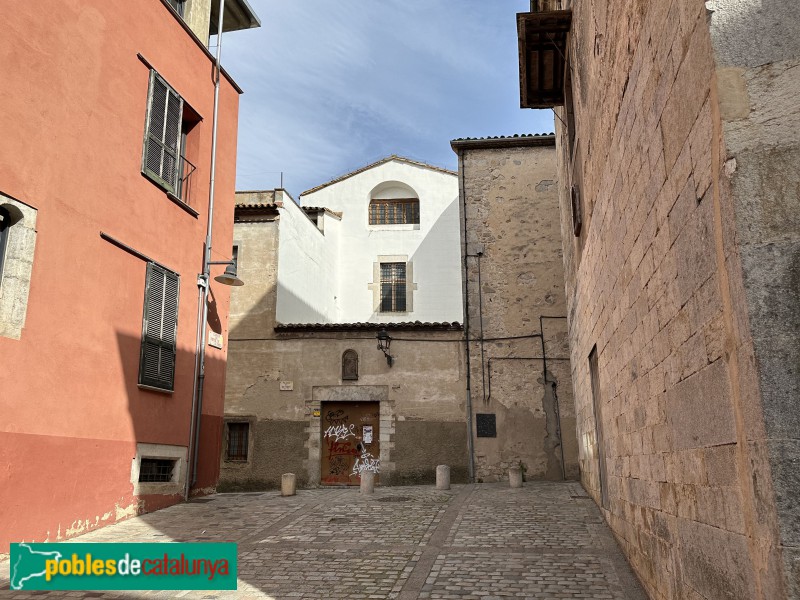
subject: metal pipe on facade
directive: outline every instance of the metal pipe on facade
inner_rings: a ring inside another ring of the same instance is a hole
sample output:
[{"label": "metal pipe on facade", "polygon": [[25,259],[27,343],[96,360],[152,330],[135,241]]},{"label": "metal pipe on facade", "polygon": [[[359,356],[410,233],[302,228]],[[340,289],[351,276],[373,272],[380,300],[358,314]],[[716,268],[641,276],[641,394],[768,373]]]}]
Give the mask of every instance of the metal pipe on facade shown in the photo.
[{"label": "metal pipe on facade", "polygon": [[486,391],[486,382],[484,348],[484,331],[483,322],[482,299],[482,288],[481,263],[483,252],[479,251],[474,255],[477,257],[478,271],[478,296],[479,304],[478,308],[479,312],[480,338],[481,371],[482,381],[482,395],[483,403],[487,405],[488,401]]},{"label": "metal pipe on facade", "polygon": [[[567,316],[547,316],[539,315],[540,327],[540,337],[543,361],[543,368],[545,385],[551,383],[555,386],[556,382],[548,382],[547,368],[546,345],[545,347],[543,320],[548,319],[554,320],[559,319],[567,319]],[[561,431],[560,410],[557,394],[554,392],[555,409],[559,431]],[[560,448],[563,478],[566,479],[565,463],[563,443],[561,443]],[[569,358],[551,358],[551,360],[564,360],[569,361]]]},{"label": "metal pipe on facade", "polygon": [[464,186],[464,175],[465,167],[463,159],[463,152],[458,150],[460,177],[460,194],[462,202],[463,217],[464,253],[463,259],[464,279],[464,300],[465,338],[466,378],[466,407],[468,458],[468,472],[470,484],[475,482],[475,470],[472,413],[470,360],[469,313],[469,292],[468,267],[467,216],[466,193]]},{"label": "metal pipe on facade", "polygon": [[189,496],[191,487],[197,481],[197,470],[205,372],[205,354],[208,311],[208,297],[213,227],[213,215],[215,195],[215,178],[218,126],[219,98],[221,74],[221,49],[225,0],[219,0],[219,6],[214,91],[210,177],[207,231],[203,255],[202,272],[198,277],[199,298],[198,303],[198,319],[200,326],[198,330],[192,404],[192,415],[190,428],[189,455],[191,462],[191,473],[187,475],[185,498]]}]

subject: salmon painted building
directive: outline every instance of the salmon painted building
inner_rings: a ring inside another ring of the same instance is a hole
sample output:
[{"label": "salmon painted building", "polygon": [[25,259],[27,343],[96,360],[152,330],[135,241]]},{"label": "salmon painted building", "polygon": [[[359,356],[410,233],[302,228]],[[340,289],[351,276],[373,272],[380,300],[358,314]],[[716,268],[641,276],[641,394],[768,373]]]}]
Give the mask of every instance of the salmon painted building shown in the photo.
[{"label": "salmon painted building", "polygon": [[[214,209],[209,212],[215,96],[215,57],[207,48],[210,32],[218,33],[219,5],[197,0],[139,0],[132,2],[30,0],[6,12],[0,50],[4,86],[0,90],[0,422],[0,553],[7,552],[8,542],[59,540],[214,489],[218,476],[223,406],[229,288],[213,280],[225,267],[214,265],[208,278],[205,263],[231,260],[239,88],[223,69],[219,78]],[[244,0],[226,0],[223,31],[258,27],[258,19]],[[208,332],[202,332],[204,286],[208,286]],[[197,356],[207,338],[204,368]],[[209,214],[213,214],[213,238],[208,232]]]}]

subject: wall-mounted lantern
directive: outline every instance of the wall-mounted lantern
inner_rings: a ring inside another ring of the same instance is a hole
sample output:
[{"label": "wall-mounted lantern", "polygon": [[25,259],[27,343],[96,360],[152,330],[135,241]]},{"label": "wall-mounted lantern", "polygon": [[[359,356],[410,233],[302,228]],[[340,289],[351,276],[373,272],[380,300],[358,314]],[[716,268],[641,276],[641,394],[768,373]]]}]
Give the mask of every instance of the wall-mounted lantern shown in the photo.
[{"label": "wall-mounted lantern", "polygon": [[389,350],[392,339],[384,327],[383,329],[379,330],[376,336],[378,340],[377,348],[383,352],[386,358],[388,366],[392,368],[394,361],[394,357],[389,354]]}]

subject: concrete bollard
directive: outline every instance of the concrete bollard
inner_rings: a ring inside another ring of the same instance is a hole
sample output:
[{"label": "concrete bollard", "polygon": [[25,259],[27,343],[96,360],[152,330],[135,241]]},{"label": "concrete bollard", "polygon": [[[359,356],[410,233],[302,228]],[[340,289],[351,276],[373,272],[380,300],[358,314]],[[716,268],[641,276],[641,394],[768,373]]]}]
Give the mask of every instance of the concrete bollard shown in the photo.
[{"label": "concrete bollard", "polygon": [[296,477],[294,473],[286,473],[282,475],[281,486],[281,496],[291,496],[295,495],[296,491]]},{"label": "concrete bollard", "polygon": [[509,470],[509,480],[511,488],[520,488],[523,486],[522,473],[522,469],[519,467],[511,467]]},{"label": "concrete bollard", "polygon": [[371,471],[363,471],[360,475],[360,493],[365,494],[370,494],[374,492],[374,473]]},{"label": "concrete bollard", "polygon": [[450,490],[450,467],[447,465],[438,465],[436,468],[436,489],[441,490]]}]

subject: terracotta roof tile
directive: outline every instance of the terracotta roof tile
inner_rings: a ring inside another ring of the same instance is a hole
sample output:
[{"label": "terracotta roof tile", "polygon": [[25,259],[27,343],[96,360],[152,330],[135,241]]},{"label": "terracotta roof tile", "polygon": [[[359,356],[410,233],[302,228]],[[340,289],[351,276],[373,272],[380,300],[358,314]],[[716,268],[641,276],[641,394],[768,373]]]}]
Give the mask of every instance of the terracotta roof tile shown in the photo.
[{"label": "terracotta roof tile", "polygon": [[476,138],[469,137],[452,140],[453,142],[466,141],[475,141],[498,140],[510,140],[522,138],[551,137],[555,135],[552,131],[549,133],[521,134],[516,134],[509,136],[491,136]]},{"label": "terracotta roof tile", "polygon": [[309,323],[277,324],[274,328],[276,332],[299,331],[333,331],[372,330],[376,331],[381,329],[394,330],[425,329],[429,330],[433,329],[437,330],[456,331],[462,330],[462,325],[457,322],[425,322],[416,321],[412,322],[403,322],[381,323],[367,322],[345,323]]},{"label": "terracotta roof tile", "polygon": [[455,151],[462,149],[490,149],[520,147],[555,146],[555,135],[552,133],[542,133],[540,134],[518,134],[511,136],[499,136],[475,138],[458,138],[450,142],[451,148]]},{"label": "terracotta roof tile", "polygon": [[282,205],[275,202],[276,192],[273,188],[269,190],[236,191],[235,196],[235,206],[238,208],[274,208]]}]

